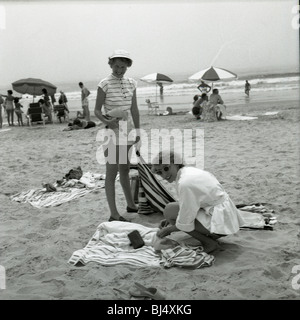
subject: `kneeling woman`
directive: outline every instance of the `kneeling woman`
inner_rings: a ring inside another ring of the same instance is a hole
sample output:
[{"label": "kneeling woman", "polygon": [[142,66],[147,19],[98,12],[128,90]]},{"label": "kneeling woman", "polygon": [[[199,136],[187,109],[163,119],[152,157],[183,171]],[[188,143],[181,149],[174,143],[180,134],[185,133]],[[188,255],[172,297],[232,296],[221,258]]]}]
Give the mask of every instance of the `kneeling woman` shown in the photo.
[{"label": "kneeling woman", "polygon": [[168,203],[164,210],[164,216],[166,220],[162,221],[157,236],[163,238],[175,231],[183,231],[202,242],[205,252],[211,252],[219,247],[216,239],[227,235],[236,233],[244,223],[239,211],[217,179],[210,173],[204,170],[194,167],[184,166],[183,162],[176,160],[180,157],[173,153],[168,153],[160,152],[153,162],[152,169],[153,172],[160,175],[170,183],[176,181],[176,189],[178,197],[178,202]]}]

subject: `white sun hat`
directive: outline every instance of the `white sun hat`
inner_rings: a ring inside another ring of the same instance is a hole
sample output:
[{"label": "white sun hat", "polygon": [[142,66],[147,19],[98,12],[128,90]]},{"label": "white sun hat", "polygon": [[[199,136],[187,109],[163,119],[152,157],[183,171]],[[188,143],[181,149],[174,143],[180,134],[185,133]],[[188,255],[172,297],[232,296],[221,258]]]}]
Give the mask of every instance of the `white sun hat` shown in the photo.
[{"label": "white sun hat", "polygon": [[119,49],[118,49],[113,52],[113,53],[109,58],[109,59],[118,58],[125,58],[130,60],[132,64],[132,60],[130,56],[129,52],[125,51],[127,50]]}]

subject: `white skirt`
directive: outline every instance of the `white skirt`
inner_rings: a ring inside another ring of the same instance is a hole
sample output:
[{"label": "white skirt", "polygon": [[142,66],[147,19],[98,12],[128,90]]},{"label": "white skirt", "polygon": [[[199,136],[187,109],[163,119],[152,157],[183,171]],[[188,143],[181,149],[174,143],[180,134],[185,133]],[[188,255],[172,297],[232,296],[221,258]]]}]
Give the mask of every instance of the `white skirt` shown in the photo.
[{"label": "white skirt", "polygon": [[224,201],[219,204],[212,206],[206,207],[199,210],[196,218],[202,225],[212,233],[223,235],[227,235],[236,233],[245,223],[239,211],[228,195],[226,194]]}]

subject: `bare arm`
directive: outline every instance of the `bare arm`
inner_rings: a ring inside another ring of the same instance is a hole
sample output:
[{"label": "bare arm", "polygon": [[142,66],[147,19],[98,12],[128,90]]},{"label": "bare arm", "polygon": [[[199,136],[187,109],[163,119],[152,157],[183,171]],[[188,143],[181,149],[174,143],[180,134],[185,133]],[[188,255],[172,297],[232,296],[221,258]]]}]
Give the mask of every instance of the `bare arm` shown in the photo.
[{"label": "bare arm", "polygon": [[96,101],[95,106],[94,113],[98,119],[108,126],[112,129],[117,128],[118,126],[117,119],[108,120],[103,114],[102,112],[102,108],[105,101],[106,95],[104,91],[99,87],[98,86]]},{"label": "bare arm", "polygon": [[[137,104],[136,91],[136,89],[133,94],[131,108],[131,112],[134,125],[135,129],[139,129],[140,127],[140,117],[138,108]],[[137,137],[136,141],[137,143],[140,139],[139,130],[137,130],[136,135],[137,133]]]}]

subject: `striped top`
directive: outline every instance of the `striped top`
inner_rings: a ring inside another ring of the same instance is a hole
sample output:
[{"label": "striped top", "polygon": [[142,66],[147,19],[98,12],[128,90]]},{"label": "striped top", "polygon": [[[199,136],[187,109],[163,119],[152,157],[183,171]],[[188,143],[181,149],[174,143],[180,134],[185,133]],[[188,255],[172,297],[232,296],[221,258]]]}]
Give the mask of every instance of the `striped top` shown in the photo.
[{"label": "striped top", "polygon": [[128,144],[132,144],[135,139],[129,137],[130,132],[134,129],[134,125],[131,112],[132,100],[133,95],[135,90],[137,86],[137,82],[131,78],[118,78],[112,74],[100,81],[98,85],[104,92],[106,95],[104,103],[104,108],[105,114],[119,119],[119,128],[113,129],[114,133],[117,138],[116,144],[124,144],[124,140],[120,141],[120,136],[126,138]]},{"label": "striped top", "polygon": [[98,85],[104,92],[106,94],[106,98],[104,104],[104,109],[106,114],[111,110],[116,108],[120,108],[124,111],[129,110],[131,107],[133,94],[137,86],[137,82],[131,78],[117,78],[112,74],[100,81]]}]

